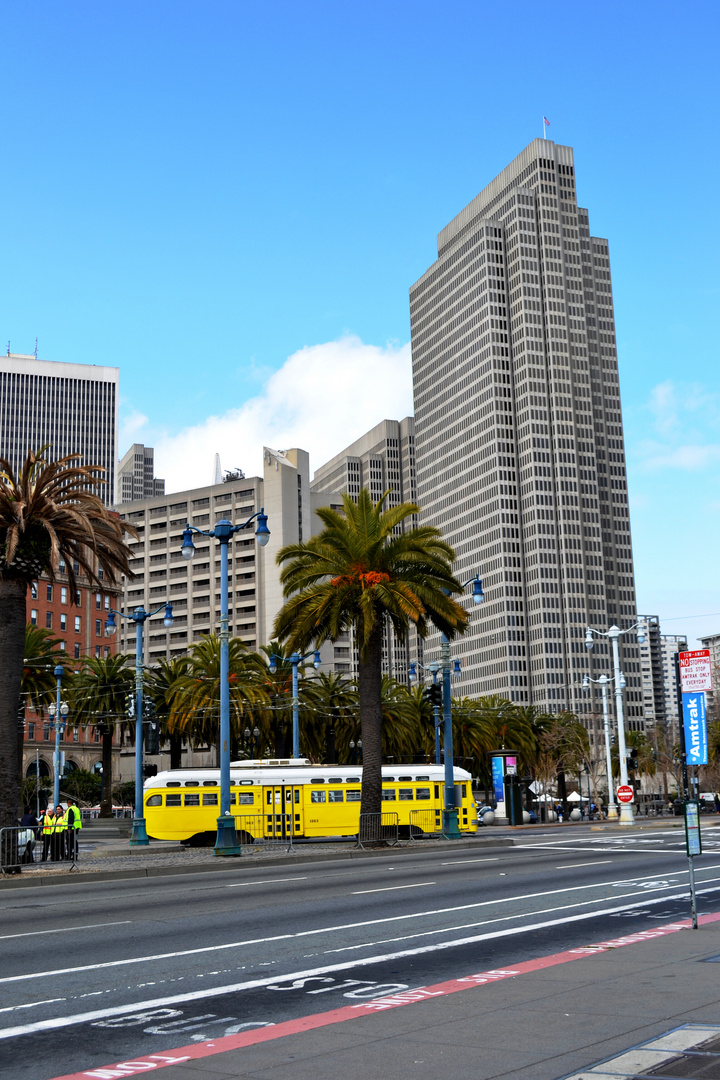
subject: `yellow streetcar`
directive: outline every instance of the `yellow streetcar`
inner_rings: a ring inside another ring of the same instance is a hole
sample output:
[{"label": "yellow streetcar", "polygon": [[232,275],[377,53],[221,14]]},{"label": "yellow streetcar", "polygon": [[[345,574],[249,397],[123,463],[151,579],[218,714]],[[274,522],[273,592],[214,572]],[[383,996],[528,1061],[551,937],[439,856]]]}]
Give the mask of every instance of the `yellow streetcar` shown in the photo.
[{"label": "yellow streetcar", "polygon": [[[240,841],[246,844],[257,838],[285,837],[310,838],[333,836],[356,837],[359,828],[362,770],[360,766],[317,766],[304,759],[266,760],[231,762],[231,808]],[[148,835],[153,839],[176,840],[198,845],[214,843],[220,807],[219,769],[184,769],[159,773],[144,783],[144,810]],[[434,765],[383,765],[382,812],[397,814],[400,836],[441,831],[444,786],[444,767]],[[454,767],[454,780],[460,830],[475,833],[478,827],[470,773]]]}]

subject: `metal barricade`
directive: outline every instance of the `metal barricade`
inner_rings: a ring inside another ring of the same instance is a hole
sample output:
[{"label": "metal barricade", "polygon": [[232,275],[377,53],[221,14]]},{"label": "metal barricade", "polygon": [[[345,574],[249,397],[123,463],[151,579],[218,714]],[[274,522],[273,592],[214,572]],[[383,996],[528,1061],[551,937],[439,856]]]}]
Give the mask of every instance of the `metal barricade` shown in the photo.
[{"label": "metal barricade", "polygon": [[395,845],[399,842],[399,821],[397,812],[382,812],[380,813],[368,813],[360,814],[357,847],[362,848],[368,845],[383,843]]},{"label": "metal barricade", "polygon": [[4,876],[21,872],[24,867],[35,864],[50,862],[56,865],[63,863],[72,871],[77,869],[77,830],[72,830],[70,842],[68,830],[43,835],[41,827],[20,826],[0,828],[0,873]]},{"label": "metal barricade", "polygon": [[418,840],[427,837],[439,837],[443,836],[442,811],[439,807],[420,810],[414,810],[410,812],[410,827],[409,831],[411,840]]},{"label": "metal barricade", "polygon": [[252,847],[256,850],[277,849],[285,848],[289,851],[293,848],[292,815],[288,813],[284,814],[273,814],[263,815],[234,815],[236,833],[240,847]]}]

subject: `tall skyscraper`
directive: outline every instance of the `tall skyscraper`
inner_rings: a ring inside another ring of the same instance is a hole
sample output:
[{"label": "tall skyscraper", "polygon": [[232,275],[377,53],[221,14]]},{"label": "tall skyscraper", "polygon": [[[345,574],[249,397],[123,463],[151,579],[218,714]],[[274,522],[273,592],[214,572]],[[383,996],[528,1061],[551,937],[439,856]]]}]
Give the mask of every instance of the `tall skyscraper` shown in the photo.
[{"label": "tall skyscraper", "polygon": [[154,449],[137,443],[132,445],[120,461],[118,466],[116,503],[123,503],[165,495],[165,481],[154,477]]},{"label": "tall skyscraper", "polygon": [[[610,671],[609,643],[600,640],[588,657],[583,641],[585,627],[630,626],[636,614],[608,241],[590,235],[588,211],[577,206],[573,149],[536,139],[442,230],[438,237],[438,259],[410,289],[418,496],[423,521],[438,526],[457,552],[456,575],[465,580],[480,571],[487,601],[473,612],[469,631],[452,646],[463,665],[454,693],[474,695],[497,693],[555,712],[567,707],[584,714],[597,711],[597,695],[589,708],[581,690],[582,676]],[[633,634],[622,640],[622,664],[627,681],[626,710],[633,719],[643,715],[638,648]],[[437,634],[425,646],[428,657],[440,651]]]},{"label": "tall skyscraper", "polygon": [[50,459],[55,460],[71,453],[81,453],[83,465],[100,465],[105,468],[104,483],[98,492],[108,505],[115,501],[115,477],[117,457],[117,420],[118,368],[37,360],[35,355],[9,354],[0,358],[0,456],[7,458],[16,472],[20,469],[28,451],[50,444]]},{"label": "tall skyscraper", "polygon": [[[315,472],[311,485],[313,493],[331,498],[335,493],[348,493],[356,499],[361,488],[366,487],[376,503],[388,490],[387,507],[406,502],[417,502],[416,481],[414,421],[411,416],[400,421],[384,420],[332,458]],[[409,661],[423,661],[422,641],[412,630],[407,638],[399,640],[388,625],[383,649],[383,671],[401,681],[407,681]],[[357,650],[348,633],[344,641],[335,643],[335,671],[357,674]],[[414,515],[405,523],[409,526],[417,523]]]}]

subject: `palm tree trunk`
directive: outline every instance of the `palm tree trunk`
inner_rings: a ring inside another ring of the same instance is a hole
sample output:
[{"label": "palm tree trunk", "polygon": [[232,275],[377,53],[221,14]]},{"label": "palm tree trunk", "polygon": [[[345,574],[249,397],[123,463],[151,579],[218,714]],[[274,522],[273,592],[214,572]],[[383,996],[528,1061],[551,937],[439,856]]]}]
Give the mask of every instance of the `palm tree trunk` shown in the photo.
[{"label": "palm tree trunk", "polygon": [[174,735],[170,735],[170,769],[175,770],[181,768],[182,760],[182,736],[173,734]]},{"label": "palm tree trunk", "polygon": [[113,730],[112,725],[107,725],[103,732],[102,741],[103,785],[100,813],[100,818],[112,818],[112,799],[113,777],[112,744]]},{"label": "palm tree trunk", "polygon": [[20,798],[18,746],[18,712],[24,656],[27,584],[22,578],[10,575],[0,578],[0,696],[0,801],[0,828],[17,825]]},{"label": "palm tree trunk", "polygon": [[[382,728],[382,644],[383,636],[382,623],[372,632],[364,658],[361,649],[358,670],[358,684],[362,739],[363,770],[362,779],[361,814],[377,814],[381,812],[382,774],[381,770],[382,756],[381,732]],[[358,638],[362,641],[362,627],[358,626]]]}]

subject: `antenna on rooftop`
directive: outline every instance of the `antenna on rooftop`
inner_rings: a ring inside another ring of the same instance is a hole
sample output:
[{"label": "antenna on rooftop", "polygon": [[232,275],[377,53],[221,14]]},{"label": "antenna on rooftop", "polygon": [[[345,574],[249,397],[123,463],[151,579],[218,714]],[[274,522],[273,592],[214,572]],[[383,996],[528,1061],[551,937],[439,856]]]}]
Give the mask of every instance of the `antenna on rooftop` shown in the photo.
[{"label": "antenna on rooftop", "polygon": [[10,356],[10,340],[8,340],[7,351],[7,356]]},{"label": "antenna on rooftop", "polygon": [[223,480],[220,458],[220,454],[216,452],[214,461],[213,484],[221,484]]},{"label": "antenna on rooftop", "polygon": [[38,355],[38,339],[36,335],[35,345],[34,356],[37,361]]}]

